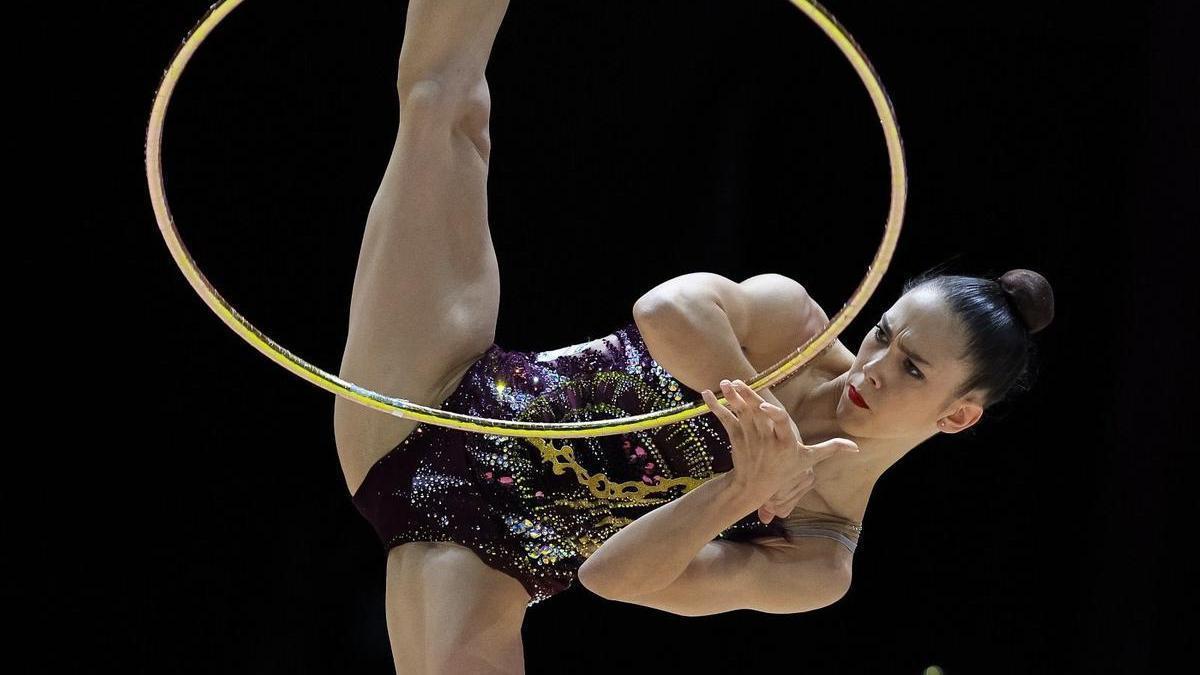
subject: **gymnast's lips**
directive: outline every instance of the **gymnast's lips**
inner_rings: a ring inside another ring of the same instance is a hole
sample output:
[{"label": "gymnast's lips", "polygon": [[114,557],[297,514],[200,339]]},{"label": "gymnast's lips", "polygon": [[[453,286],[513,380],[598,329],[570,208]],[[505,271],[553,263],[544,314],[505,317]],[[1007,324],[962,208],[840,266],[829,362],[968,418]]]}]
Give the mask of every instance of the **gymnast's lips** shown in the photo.
[{"label": "gymnast's lips", "polygon": [[869,404],[868,406],[861,394],[852,384],[848,384],[847,387],[848,396],[852,402],[861,407],[869,409]]}]

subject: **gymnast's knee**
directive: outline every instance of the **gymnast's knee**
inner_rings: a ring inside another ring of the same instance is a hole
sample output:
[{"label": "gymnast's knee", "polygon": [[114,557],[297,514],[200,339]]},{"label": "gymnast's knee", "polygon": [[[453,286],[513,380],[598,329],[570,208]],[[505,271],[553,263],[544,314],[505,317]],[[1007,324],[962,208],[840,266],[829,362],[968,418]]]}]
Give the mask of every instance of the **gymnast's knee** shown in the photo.
[{"label": "gymnast's knee", "polygon": [[486,164],[489,160],[491,147],[490,132],[491,97],[488,83],[485,77],[462,83],[434,76],[430,76],[416,81],[397,83],[401,112],[401,124],[410,123],[444,125],[465,136],[475,147]]}]

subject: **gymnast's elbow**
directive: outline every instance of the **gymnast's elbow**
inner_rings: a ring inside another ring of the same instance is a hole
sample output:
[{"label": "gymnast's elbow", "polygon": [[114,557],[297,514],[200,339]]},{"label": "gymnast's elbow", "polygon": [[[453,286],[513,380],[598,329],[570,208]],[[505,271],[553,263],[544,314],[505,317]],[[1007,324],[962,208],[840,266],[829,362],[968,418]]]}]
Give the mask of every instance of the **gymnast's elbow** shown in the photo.
[{"label": "gymnast's elbow", "polygon": [[589,564],[590,558],[578,568],[576,575],[581,585],[594,594],[609,600],[616,600],[615,592],[610,589],[620,585],[612,583],[611,575],[605,575],[598,564]]},{"label": "gymnast's elbow", "polygon": [[608,600],[617,601],[625,601],[630,597],[644,591],[638,587],[636,580],[630,578],[619,572],[615,572],[611,567],[606,569],[604,565],[597,563],[594,555],[578,568],[576,575],[581,585],[594,594]]},{"label": "gymnast's elbow", "polygon": [[836,604],[846,597],[850,590],[852,582],[852,572],[848,569],[843,568],[833,575],[829,584],[825,602],[821,607],[826,607]]},{"label": "gymnast's elbow", "polygon": [[764,600],[759,604],[748,608],[766,613],[779,614],[795,614],[816,611],[836,604],[848,594],[849,584],[831,578],[828,583],[823,583],[820,589],[806,588],[801,592],[793,594],[780,594],[768,600]]},{"label": "gymnast's elbow", "polygon": [[[807,574],[787,591],[778,592],[770,596],[770,600],[763,601],[766,606],[758,608],[769,613],[799,613],[812,611],[832,606],[845,598],[851,588],[852,572],[848,566],[838,564],[826,572]],[[780,604],[770,607],[773,602]]]}]

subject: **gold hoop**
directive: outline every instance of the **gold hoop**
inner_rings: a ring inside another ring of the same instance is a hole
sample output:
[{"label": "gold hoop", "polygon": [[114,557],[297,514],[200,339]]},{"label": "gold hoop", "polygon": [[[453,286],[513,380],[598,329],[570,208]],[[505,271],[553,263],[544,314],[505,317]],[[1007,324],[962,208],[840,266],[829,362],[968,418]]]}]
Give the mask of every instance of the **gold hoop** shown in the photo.
[{"label": "gold hoop", "polygon": [[[480,418],[415,404],[404,399],[386,396],[339,378],[303,360],[258,330],[225,300],[201,272],[179,236],[166,197],[161,158],[162,132],[169,100],[188,61],[205,38],[242,0],[223,0],[211,6],[175,52],[156,92],[147,130],[146,167],[151,200],[160,231],[175,262],[200,298],[235,332],[271,360],[321,388],[365,406],[398,416],[459,430],[527,438],[572,438],[610,435],[658,427],[707,413],[710,408],[702,402],[619,419],[564,423],[542,423]],[[818,335],[747,384],[753,389],[772,386],[798,370],[835,340],[861,310],[878,285],[889,264],[899,236],[904,213],[907,183],[902,141],[892,104],[872,65],[852,37],[823,6],[812,0],[789,0],[837,44],[864,83],[879,116],[887,145],[891,174],[891,201],[882,241],[868,270],[849,300]]]}]

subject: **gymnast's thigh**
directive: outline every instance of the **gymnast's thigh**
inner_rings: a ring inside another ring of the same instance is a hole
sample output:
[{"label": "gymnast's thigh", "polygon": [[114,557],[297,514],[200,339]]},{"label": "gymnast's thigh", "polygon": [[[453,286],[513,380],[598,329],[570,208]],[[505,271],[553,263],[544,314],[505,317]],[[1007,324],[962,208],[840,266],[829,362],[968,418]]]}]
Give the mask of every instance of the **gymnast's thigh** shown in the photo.
[{"label": "gymnast's thigh", "polygon": [[385,603],[389,639],[398,675],[409,673],[523,673],[524,665],[521,626],[531,596],[516,579],[485,564],[472,549],[453,542],[422,542],[407,542],[391,549],[387,561]]},{"label": "gymnast's thigh", "polygon": [[[352,289],[347,331],[339,377],[376,392],[430,407],[436,406],[455,386],[449,382],[460,375],[495,342],[501,282],[487,218],[487,168],[472,131],[486,127],[490,98],[484,81],[473,94],[442,95],[437,92],[407,96],[400,104],[399,128],[391,157],[367,217]],[[417,422],[365,407],[339,396],[334,399],[334,436],[348,489],[353,493],[371,466],[415,430]]]}]

